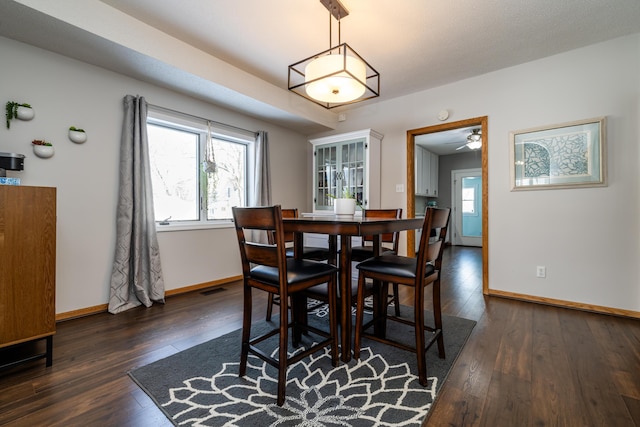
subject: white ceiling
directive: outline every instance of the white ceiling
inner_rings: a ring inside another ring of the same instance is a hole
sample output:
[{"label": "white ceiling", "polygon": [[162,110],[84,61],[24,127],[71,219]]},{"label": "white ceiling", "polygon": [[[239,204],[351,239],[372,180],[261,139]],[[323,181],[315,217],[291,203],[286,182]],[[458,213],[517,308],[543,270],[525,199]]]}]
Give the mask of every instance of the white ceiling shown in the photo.
[{"label": "white ceiling", "polygon": [[[342,20],[341,38],[368,61],[381,75],[383,99],[387,99],[434,87],[640,30],[640,2],[636,0],[529,0],[438,1],[419,0],[341,0],[351,14]],[[168,1],[148,0],[101,0],[107,4],[282,88],[287,88],[287,66],[329,48],[329,14],[319,0],[215,0],[211,1],[195,0]],[[334,25],[334,41],[337,45],[337,30]]]},{"label": "white ceiling", "polygon": [[472,150],[465,146],[467,142],[467,137],[471,134],[473,129],[478,129],[480,126],[473,126],[420,135],[416,135],[414,139],[415,143],[426,148],[430,151],[441,156],[446,155],[458,154],[472,152],[476,152],[480,155],[480,149]]},{"label": "white ceiling", "polygon": [[[173,89],[307,133],[330,129],[337,123],[337,113],[442,85],[628,34],[640,32],[640,0],[472,0],[442,1],[428,0],[341,0],[351,14],[342,20],[341,37],[380,73],[381,97],[329,112],[287,91],[287,66],[329,48],[329,14],[319,0],[55,0],[3,0],[0,4],[0,35],[28,43]],[[217,63],[216,57],[228,64],[227,72],[211,76],[194,71],[197,66],[206,68],[206,62]],[[165,51],[140,46],[136,37],[145,28],[146,45],[166,45]],[[168,52],[174,39],[196,49]],[[186,51],[204,55],[194,58],[195,65],[181,57]]]}]

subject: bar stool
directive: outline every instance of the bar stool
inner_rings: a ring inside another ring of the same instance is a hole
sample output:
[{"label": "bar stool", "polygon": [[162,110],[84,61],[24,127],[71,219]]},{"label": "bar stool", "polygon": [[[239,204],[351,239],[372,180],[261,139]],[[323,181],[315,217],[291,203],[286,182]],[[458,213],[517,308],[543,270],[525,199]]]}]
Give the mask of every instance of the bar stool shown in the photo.
[{"label": "bar stool", "polygon": [[[373,257],[374,253],[373,248],[373,236],[362,236],[362,246],[352,247],[351,258],[353,262],[361,262],[369,258]],[[380,255],[397,255],[399,243],[399,232],[381,234],[380,241],[382,246]],[[402,208],[396,209],[367,209],[363,211],[363,218],[391,218],[400,219],[402,216]],[[389,298],[388,303],[394,302],[396,316],[400,316],[400,312],[399,289],[397,284],[393,284],[393,296]]]},{"label": "bar stool", "polygon": [[[435,242],[430,242],[430,232],[422,232],[417,258],[412,258],[395,255],[383,255],[363,261],[356,266],[359,271],[355,332],[354,357],[358,360],[363,336],[393,346],[416,353],[420,385],[427,386],[426,352],[435,341],[438,345],[439,358],[445,358],[445,353],[442,326],[440,296],[440,273],[442,266],[442,254],[450,217],[450,209],[427,208],[424,221],[423,230],[437,230]],[[363,326],[365,293],[369,291],[365,288],[366,278],[384,284],[378,289],[374,289],[374,306],[387,299],[389,282],[412,287],[414,291],[414,314],[412,319],[402,318],[398,316],[390,316],[384,311]],[[387,319],[403,323],[415,328],[415,348],[386,337],[385,331]],[[434,322],[433,326],[425,326],[424,309],[424,290],[427,285],[432,285]],[[377,324],[379,334],[367,334],[366,329]],[[425,331],[430,332],[430,337],[425,338]]]},{"label": "bar stool", "polygon": [[[306,246],[303,249],[303,259],[308,259],[316,261],[327,261],[330,256],[330,248]],[[279,296],[269,293],[268,295],[266,321],[271,320],[274,305],[280,305],[280,300]],[[293,246],[294,238],[294,233],[290,232],[285,233],[286,256],[292,258],[294,257],[294,250]],[[286,209],[281,209],[283,218],[298,218],[298,208],[284,208]],[[269,236],[270,240],[272,237],[270,234]],[[316,304],[313,308],[317,307]]]},{"label": "bar stool", "polygon": [[[286,257],[286,249],[281,206],[264,207],[233,208],[233,217],[241,255],[243,273],[244,295],[242,342],[239,376],[243,377],[246,373],[249,352],[278,369],[277,405],[282,406],[285,398],[287,368],[292,364],[311,354],[330,346],[332,365],[337,367],[338,361],[337,290],[337,267],[326,263],[309,260],[300,260]],[[292,300],[291,323],[287,305],[281,303],[279,325],[257,337],[251,337],[252,317],[252,288],[259,289],[279,296],[282,301]],[[322,283],[328,283],[329,333],[307,324],[305,317],[308,311],[300,304],[307,298],[303,294],[306,289]],[[292,328],[292,345],[297,346],[302,332],[312,333],[323,338],[317,343],[291,357],[287,356],[289,328]],[[257,345],[274,335],[279,335],[279,347],[277,357],[271,357]],[[272,235],[273,243],[269,244],[248,241],[245,232],[250,230],[262,230]]]}]

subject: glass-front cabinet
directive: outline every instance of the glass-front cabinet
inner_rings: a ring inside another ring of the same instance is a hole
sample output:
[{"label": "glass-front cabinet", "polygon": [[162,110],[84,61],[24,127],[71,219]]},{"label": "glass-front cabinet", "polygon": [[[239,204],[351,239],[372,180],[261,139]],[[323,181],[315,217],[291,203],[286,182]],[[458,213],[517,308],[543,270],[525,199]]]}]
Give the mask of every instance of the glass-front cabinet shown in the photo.
[{"label": "glass-front cabinet", "polygon": [[332,212],[334,208],[334,201],[336,197],[355,197],[358,205],[357,211],[364,209],[380,208],[380,145],[383,136],[370,129],[310,140],[314,147],[313,212]]}]

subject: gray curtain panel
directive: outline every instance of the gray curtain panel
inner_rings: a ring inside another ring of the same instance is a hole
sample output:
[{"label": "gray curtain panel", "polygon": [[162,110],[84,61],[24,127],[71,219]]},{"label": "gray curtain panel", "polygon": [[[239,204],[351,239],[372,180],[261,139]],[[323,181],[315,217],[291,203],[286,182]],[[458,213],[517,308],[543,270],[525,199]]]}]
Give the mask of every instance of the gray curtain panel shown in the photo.
[{"label": "gray curtain panel", "polygon": [[128,95],[124,99],[124,119],[120,155],[119,196],[116,223],[116,246],[110,288],[109,312],[115,314],[143,304],[148,307],[154,302],[164,302],[164,283],[161,266],[155,223],[150,171],[146,121],[147,117],[147,104],[143,97]]},{"label": "gray curtain panel", "polygon": [[[253,175],[255,179],[252,193],[250,195],[249,206],[271,206],[271,191],[270,168],[269,154],[268,133],[264,131],[259,131],[256,133],[255,144],[254,171]],[[266,233],[252,230],[249,237],[252,241],[263,243],[267,243],[268,239]]]},{"label": "gray curtain panel", "polygon": [[255,178],[254,189],[254,193],[252,202],[252,206],[271,206],[271,189],[269,151],[268,133],[264,131],[260,131],[256,133],[255,148],[255,170],[254,174]]}]

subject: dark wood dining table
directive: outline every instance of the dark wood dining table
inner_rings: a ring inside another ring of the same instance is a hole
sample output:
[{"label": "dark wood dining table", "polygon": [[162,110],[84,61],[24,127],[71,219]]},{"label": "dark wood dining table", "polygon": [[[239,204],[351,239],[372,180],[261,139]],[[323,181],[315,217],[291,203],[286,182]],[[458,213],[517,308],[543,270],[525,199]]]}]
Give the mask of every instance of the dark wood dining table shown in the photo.
[{"label": "dark wood dining table", "polygon": [[[384,234],[422,228],[424,218],[391,219],[387,218],[365,218],[358,216],[324,215],[311,216],[304,215],[297,218],[289,218],[283,219],[285,232],[295,232],[294,256],[301,256],[301,250],[297,250],[303,247],[303,234],[308,233],[325,234],[329,236],[329,246],[333,255],[332,261],[338,261],[339,269],[339,288],[341,299],[339,322],[341,329],[341,359],[347,363],[351,358],[351,343],[352,331],[351,308],[351,287],[352,283],[351,272],[351,241],[353,236],[373,236],[374,256],[379,255],[380,247],[380,236]],[[339,252],[337,252],[338,243],[337,242],[340,235]]]}]

